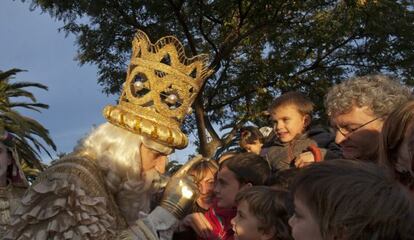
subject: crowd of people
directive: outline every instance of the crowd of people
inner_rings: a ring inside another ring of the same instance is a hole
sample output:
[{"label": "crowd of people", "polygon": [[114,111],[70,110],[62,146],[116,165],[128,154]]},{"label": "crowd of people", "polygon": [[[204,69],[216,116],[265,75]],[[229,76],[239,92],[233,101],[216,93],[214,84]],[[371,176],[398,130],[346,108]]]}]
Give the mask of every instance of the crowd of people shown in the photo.
[{"label": "crowd of people", "polygon": [[[313,104],[303,93],[291,92],[280,95],[269,107],[269,112],[273,125],[273,134],[264,134],[261,128],[251,126],[243,127],[240,132],[240,147],[245,151],[241,153],[230,152],[225,155],[227,159],[219,159],[219,169],[215,179],[215,187],[211,190],[213,218],[209,214],[193,213],[187,216],[183,224],[194,231],[194,238],[174,238],[178,239],[238,239],[243,240],[266,239],[293,239],[297,240],[312,239],[414,239],[414,99],[410,89],[389,76],[377,74],[352,78],[332,87],[326,95],[325,104],[330,122],[329,126],[312,126]],[[268,179],[261,182],[253,179],[257,174]],[[225,198],[223,196],[223,185],[227,186]],[[221,224],[222,228],[217,232],[216,222]],[[258,167],[260,161],[264,166]]]},{"label": "crowd of people", "polygon": [[[76,147],[74,152],[58,160],[38,176],[30,188],[19,170],[19,162],[12,144],[12,137],[5,132],[0,144],[0,190],[1,232],[3,239],[144,239],[299,240],[384,240],[388,239],[399,240],[414,239],[414,99],[411,89],[390,76],[378,74],[354,77],[333,86],[325,97],[325,108],[330,124],[325,126],[312,124],[314,105],[302,92],[287,92],[276,98],[268,109],[272,130],[249,126],[240,130],[240,147],[245,151],[224,153],[219,159],[210,159],[198,156],[189,161],[170,178],[164,176],[168,155],[175,149],[185,148],[188,141],[180,129],[180,125],[209,71],[206,67],[207,59],[202,55],[184,60],[181,43],[173,37],[164,37],[152,45],[145,33],[138,31],[133,44],[133,52],[126,82],[118,105],[105,107],[104,114],[108,121],[95,129]],[[24,195],[12,195],[18,187],[29,187]],[[162,62],[165,52],[169,53],[170,61]],[[168,84],[159,84],[160,78]],[[176,83],[177,79],[186,84]]]}]

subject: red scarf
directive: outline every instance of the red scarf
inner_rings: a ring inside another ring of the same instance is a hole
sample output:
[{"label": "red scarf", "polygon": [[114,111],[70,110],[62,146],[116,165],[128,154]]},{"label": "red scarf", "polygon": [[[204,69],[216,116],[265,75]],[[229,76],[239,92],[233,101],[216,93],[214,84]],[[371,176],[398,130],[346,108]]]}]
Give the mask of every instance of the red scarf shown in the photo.
[{"label": "red scarf", "polygon": [[231,220],[231,219],[235,217],[237,212],[237,208],[219,208],[215,203],[214,206],[209,209],[204,215],[211,225],[213,229],[213,233],[215,237],[214,239],[227,240],[233,240],[234,238],[234,233],[232,229]]}]

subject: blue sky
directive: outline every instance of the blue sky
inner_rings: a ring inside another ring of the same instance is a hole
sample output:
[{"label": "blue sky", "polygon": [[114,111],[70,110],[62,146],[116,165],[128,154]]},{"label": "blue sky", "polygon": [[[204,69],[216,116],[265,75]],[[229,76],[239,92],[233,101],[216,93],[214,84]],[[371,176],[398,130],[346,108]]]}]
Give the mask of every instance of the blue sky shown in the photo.
[{"label": "blue sky", "polygon": [[[102,92],[102,88],[97,83],[97,68],[92,65],[81,66],[74,59],[76,55],[75,37],[71,35],[67,36],[58,30],[63,24],[53,19],[47,14],[41,14],[41,10],[29,11],[30,1],[23,2],[19,1],[2,0],[0,4],[0,70],[7,70],[13,68],[20,68],[28,71],[17,74],[16,80],[38,82],[48,86],[50,91],[33,90],[39,102],[48,104],[50,108],[39,113],[24,111],[24,114],[36,119],[48,129],[58,148],[57,152],[71,152],[79,139],[84,136],[92,129],[93,125],[98,125],[106,121],[102,115],[102,110],[105,105],[114,104],[118,96],[108,96]],[[169,158],[181,161],[186,160],[188,154],[193,153],[194,147],[190,142],[191,146],[184,150],[177,151]],[[44,157],[45,163],[51,160]]]}]

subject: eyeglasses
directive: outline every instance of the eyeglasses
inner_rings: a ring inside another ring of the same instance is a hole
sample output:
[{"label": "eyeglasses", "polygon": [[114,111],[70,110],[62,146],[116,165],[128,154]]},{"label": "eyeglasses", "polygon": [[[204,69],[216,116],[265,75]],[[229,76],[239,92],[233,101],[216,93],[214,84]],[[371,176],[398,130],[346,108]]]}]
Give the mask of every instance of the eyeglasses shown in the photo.
[{"label": "eyeglasses", "polygon": [[344,137],[348,137],[349,136],[353,133],[360,129],[377,120],[381,118],[382,117],[379,117],[375,118],[363,124],[356,128],[352,129],[340,128],[342,127],[336,126],[336,130],[338,130]]}]

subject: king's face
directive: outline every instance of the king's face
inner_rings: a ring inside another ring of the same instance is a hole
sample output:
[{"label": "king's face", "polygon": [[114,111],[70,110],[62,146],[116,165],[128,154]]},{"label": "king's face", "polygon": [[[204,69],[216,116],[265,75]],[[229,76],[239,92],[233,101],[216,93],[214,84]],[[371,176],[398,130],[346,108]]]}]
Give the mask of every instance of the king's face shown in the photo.
[{"label": "king's face", "polygon": [[154,169],[161,174],[165,173],[166,164],[168,163],[168,159],[166,154],[162,153],[161,153],[150,148],[149,148],[143,144],[141,144],[140,148],[141,164],[143,173],[144,172],[149,171]]}]

